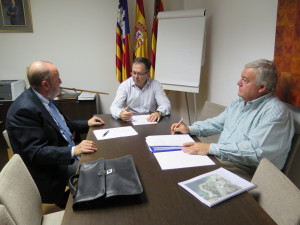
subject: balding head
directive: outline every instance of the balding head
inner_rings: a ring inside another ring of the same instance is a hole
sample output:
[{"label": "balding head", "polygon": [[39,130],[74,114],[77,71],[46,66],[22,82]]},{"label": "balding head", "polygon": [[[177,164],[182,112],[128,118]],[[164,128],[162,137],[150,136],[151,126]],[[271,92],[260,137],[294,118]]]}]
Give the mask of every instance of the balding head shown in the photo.
[{"label": "balding head", "polygon": [[53,63],[45,61],[35,61],[37,62],[33,62],[29,67],[27,73],[27,77],[30,85],[33,89],[38,90],[42,87],[42,81],[45,80],[49,81],[51,74],[51,67],[55,66],[53,64]]},{"label": "balding head", "polygon": [[57,68],[53,63],[45,61],[37,61],[33,63],[32,63],[28,69],[27,77],[31,87],[43,96],[51,100],[57,96],[59,94],[61,81],[59,73]]}]

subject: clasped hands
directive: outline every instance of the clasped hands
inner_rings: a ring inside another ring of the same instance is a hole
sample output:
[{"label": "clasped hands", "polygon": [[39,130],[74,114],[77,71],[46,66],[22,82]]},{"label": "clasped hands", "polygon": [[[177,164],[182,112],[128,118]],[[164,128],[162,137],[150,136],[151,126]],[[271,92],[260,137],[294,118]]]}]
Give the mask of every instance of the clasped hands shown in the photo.
[{"label": "clasped hands", "polygon": [[[121,120],[126,121],[130,121],[132,120],[133,112],[128,112],[129,108],[127,105],[122,111],[121,111],[119,116]],[[148,122],[155,122],[155,121],[159,122],[161,118],[161,115],[157,112],[153,112],[147,119]]]},{"label": "clasped hands", "polygon": [[[189,154],[208,155],[209,153],[210,144],[206,143],[196,142],[188,142],[183,144],[184,148],[183,147],[182,151]],[[171,133],[173,134],[178,133],[187,134],[191,131],[189,129],[186,125],[179,123],[175,123],[171,125]]]}]

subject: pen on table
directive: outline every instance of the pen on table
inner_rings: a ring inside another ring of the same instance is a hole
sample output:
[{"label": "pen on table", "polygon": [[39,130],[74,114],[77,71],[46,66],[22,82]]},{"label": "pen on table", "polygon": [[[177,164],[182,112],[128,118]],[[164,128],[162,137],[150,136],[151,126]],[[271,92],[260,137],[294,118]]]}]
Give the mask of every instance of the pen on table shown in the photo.
[{"label": "pen on table", "polygon": [[[175,125],[174,129],[178,127],[183,120],[183,117],[182,117],[179,122]],[[175,134],[175,131],[173,131],[172,134]]]},{"label": "pen on table", "polygon": [[103,135],[102,137],[105,137],[109,132],[109,130],[107,130]]}]

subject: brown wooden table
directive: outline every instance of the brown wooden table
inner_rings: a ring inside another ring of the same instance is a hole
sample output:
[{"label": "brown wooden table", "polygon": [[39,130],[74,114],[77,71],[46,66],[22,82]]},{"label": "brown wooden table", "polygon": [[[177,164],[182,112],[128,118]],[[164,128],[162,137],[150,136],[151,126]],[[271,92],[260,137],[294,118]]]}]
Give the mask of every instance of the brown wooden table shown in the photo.
[{"label": "brown wooden table", "polygon": [[[149,135],[162,134],[170,134],[170,125],[179,121],[179,117],[173,113],[171,116],[165,117],[158,124],[133,126],[139,135],[106,140],[97,141],[92,131],[97,128],[90,128],[87,138],[96,142],[99,150],[95,153],[82,156],[81,162],[85,162],[95,160],[99,158],[114,158],[126,155],[132,155],[144,189],[144,193],[141,197],[141,201],[130,204],[116,204],[91,210],[73,211],[72,206],[72,197],[70,194],[62,224],[65,225],[127,225],[157,225],[222,224],[261,224],[265,225],[270,224],[276,224],[251,196],[247,192],[226,201],[216,206],[210,208],[202,203],[193,196],[179,186],[178,182],[186,180],[196,176],[213,170],[219,167],[217,160],[211,157],[217,164],[213,166],[198,167],[172,170],[162,170],[153,154],[149,151],[145,142],[145,137]],[[98,115],[106,121],[106,124],[100,128],[108,128],[132,125],[132,124],[113,119],[109,114]]]}]

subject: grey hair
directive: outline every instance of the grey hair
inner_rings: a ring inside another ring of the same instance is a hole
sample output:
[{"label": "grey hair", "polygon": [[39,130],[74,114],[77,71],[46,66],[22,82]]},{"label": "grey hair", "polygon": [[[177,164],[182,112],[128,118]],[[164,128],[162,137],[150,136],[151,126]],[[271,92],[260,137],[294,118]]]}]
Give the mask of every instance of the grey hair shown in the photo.
[{"label": "grey hair", "polygon": [[267,92],[269,92],[274,93],[276,88],[278,76],[278,72],[276,66],[273,61],[271,61],[264,59],[260,59],[246,64],[245,67],[246,68],[252,68],[256,69],[256,84],[259,85],[265,85],[266,87]]}]

